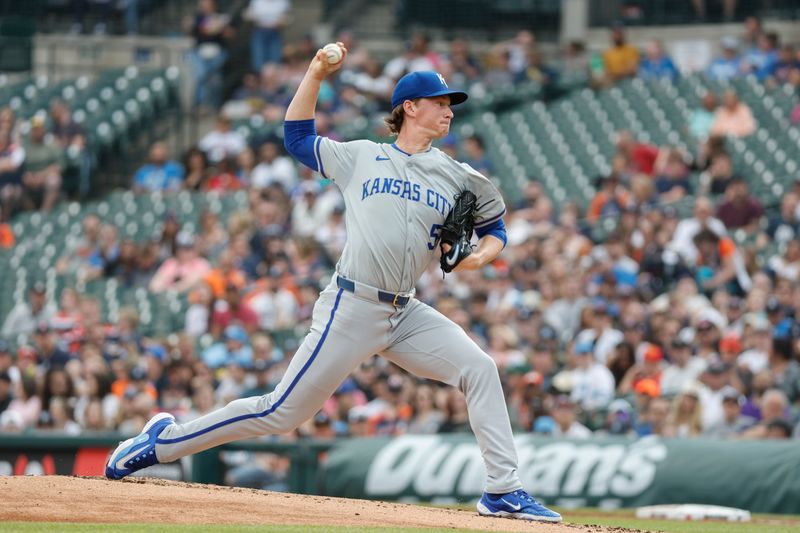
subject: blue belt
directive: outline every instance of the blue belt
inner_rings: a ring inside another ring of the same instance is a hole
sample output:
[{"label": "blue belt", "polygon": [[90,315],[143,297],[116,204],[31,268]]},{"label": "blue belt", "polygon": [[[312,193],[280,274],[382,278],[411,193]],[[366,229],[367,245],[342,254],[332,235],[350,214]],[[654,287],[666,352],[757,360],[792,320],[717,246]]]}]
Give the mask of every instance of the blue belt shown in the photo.
[{"label": "blue belt", "polygon": [[[411,298],[410,296],[405,296],[376,289],[378,300],[381,302],[390,304],[396,307],[405,307],[409,302]],[[342,289],[352,293],[356,293],[356,286],[355,282],[347,279],[337,274],[337,286]]]}]

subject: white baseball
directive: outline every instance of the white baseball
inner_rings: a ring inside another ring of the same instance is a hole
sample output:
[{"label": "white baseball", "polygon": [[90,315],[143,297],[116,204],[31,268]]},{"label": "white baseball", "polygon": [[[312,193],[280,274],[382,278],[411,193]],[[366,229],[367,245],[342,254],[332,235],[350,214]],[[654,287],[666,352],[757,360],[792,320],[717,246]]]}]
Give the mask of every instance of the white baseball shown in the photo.
[{"label": "white baseball", "polygon": [[323,49],[326,53],[328,63],[333,64],[339,63],[341,60],[343,55],[342,50],[337,44],[333,43],[329,43],[324,46]]}]

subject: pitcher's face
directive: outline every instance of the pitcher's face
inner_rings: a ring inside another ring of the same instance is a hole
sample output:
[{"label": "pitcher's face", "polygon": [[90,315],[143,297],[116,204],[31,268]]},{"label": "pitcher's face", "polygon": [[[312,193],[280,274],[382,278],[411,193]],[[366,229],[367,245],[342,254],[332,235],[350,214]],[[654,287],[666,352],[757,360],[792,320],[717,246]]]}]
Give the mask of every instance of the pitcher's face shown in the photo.
[{"label": "pitcher's face", "polygon": [[414,116],[417,127],[421,128],[432,138],[441,138],[447,135],[449,131],[451,121],[454,115],[450,106],[450,96],[437,96],[439,97],[421,98],[412,104],[414,107]]}]

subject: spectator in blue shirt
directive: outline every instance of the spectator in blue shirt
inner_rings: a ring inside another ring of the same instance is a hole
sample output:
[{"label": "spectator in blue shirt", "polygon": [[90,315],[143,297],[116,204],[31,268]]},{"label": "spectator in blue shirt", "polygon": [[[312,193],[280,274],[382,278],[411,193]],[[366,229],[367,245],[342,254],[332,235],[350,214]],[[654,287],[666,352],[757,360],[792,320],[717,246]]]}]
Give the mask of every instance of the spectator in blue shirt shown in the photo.
[{"label": "spectator in blue shirt", "polygon": [[689,170],[683,156],[680,151],[672,149],[669,153],[655,180],[655,186],[661,202],[672,202],[680,200],[685,196],[691,193],[691,187],[689,179]]},{"label": "spectator in blue shirt", "polygon": [[793,74],[793,71],[800,71],[800,61],[795,54],[795,49],[790,45],[784,45],[781,49],[778,55],[778,59],[773,66],[770,74],[775,81],[779,84],[791,83]]},{"label": "spectator in blue shirt", "polygon": [[150,163],[140,168],[135,174],[133,188],[136,193],[159,191],[168,192],[180,190],[183,181],[184,171],[181,164],[168,159],[168,151],[166,143],[157,140],[150,148],[149,157]]},{"label": "spectator in blue shirt", "polygon": [[742,74],[742,62],[738,53],[739,41],[734,37],[727,36],[722,38],[721,43],[723,51],[722,56],[713,60],[707,71],[707,74],[709,78],[719,81],[729,80]]},{"label": "spectator in blue shirt", "polygon": [[642,59],[639,70],[638,75],[645,80],[657,80],[666,78],[674,82],[679,76],[679,72],[671,58],[665,55],[662,43],[658,40],[651,40],[646,47],[646,56]]},{"label": "spectator in blue shirt", "polygon": [[210,368],[215,369],[225,366],[230,363],[235,363],[244,368],[249,369],[252,365],[253,354],[248,335],[242,326],[236,324],[232,324],[225,328],[223,335],[222,342],[218,342],[208,347],[202,354],[202,359]]},{"label": "spectator in blue shirt", "polygon": [[764,81],[772,72],[779,59],[778,49],[779,43],[778,35],[774,32],[770,32],[759,37],[758,44],[758,48],[747,53],[743,59],[743,68],[745,72],[754,74],[759,81]]}]

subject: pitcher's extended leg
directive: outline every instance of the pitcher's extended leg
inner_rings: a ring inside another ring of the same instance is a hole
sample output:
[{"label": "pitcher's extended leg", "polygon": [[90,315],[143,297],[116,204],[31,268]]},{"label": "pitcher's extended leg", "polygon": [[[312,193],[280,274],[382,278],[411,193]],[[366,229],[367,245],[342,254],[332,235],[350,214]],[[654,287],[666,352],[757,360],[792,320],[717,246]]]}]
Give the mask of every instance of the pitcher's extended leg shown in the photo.
[{"label": "pitcher's extended leg", "polygon": [[328,289],[321,296],[315,307],[312,329],[294,356],[282,380],[275,390],[270,394],[233,401],[223,408],[184,424],[171,424],[157,437],[156,454],[159,462],[168,462],[230,441],[270,434],[278,434],[290,431],[313,415],[357,364],[385,346],[385,326],[382,331],[365,321],[364,310],[354,302],[352,294]]}]

